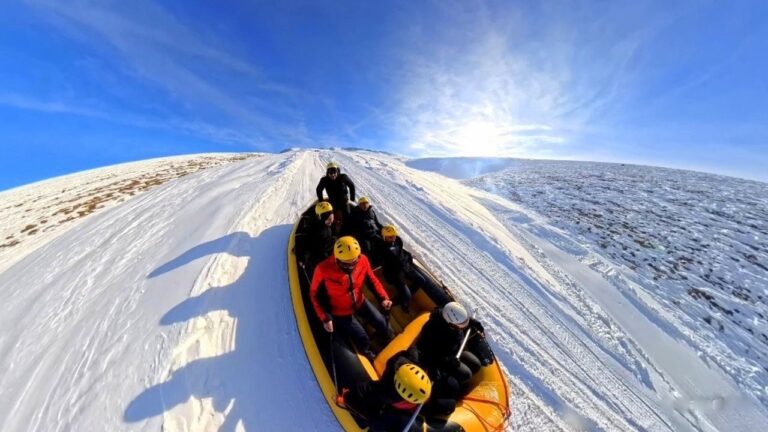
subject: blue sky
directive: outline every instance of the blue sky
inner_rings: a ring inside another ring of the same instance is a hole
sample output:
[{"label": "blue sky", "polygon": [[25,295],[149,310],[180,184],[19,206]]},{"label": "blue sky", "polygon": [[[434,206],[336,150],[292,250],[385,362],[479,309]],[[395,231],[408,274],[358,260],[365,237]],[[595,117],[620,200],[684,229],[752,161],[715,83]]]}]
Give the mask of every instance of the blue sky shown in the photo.
[{"label": "blue sky", "polygon": [[340,2],[292,1],[83,1],[32,0],[4,3],[0,30],[0,190],[52,176],[125,161],[177,154],[223,151],[276,151],[288,147],[354,146],[385,150],[410,156],[504,156],[629,162],[694,169],[768,181],[768,2],[523,1]]}]

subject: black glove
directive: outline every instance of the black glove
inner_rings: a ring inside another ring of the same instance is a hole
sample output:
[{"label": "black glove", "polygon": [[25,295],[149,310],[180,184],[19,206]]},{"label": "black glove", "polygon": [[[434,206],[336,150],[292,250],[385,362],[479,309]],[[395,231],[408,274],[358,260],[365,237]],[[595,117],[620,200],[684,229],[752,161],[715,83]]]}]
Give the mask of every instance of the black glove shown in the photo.
[{"label": "black glove", "polygon": [[482,366],[486,366],[492,364],[494,361],[494,354],[486,338],[478,333],[478,337],[470,337],[466,349],[473,354],[479,359]]},{"label": "black glove", "polygon": [[475,332],[482,334],[484,334],[484,328],[482,324],[478,321],[474,319],[473,318],[470,322],[469,327]]}]

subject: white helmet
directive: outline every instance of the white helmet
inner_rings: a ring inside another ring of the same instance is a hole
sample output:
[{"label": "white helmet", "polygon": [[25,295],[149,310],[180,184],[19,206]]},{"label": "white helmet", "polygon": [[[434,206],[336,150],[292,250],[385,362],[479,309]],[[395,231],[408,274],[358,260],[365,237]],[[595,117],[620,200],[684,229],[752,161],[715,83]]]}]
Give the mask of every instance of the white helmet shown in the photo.
[{"label": "white helmet", "polygon": [[463,328],[467,326],[470,318],[468,313],[466,309],[459,303],[454,301],[455,302],[450,302],[445,305],[442,310],[442,315],[445,321],[453,325]]}]

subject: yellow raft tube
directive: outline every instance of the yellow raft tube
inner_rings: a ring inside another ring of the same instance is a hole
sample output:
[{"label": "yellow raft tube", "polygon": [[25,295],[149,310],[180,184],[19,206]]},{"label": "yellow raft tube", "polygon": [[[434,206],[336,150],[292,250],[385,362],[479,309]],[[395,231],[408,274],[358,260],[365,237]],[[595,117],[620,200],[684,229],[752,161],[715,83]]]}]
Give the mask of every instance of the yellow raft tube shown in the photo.
[{"label": "yellow raft tube", "polygon": [[[436,307],[436,302],[420,290],[413,293],[409,314],[396,307],[392,309],[389,322],[397,336],[379,352],[373,363],[363,356],[355,353],[353,349],[332,341],[314,312],[309,299],[309,280],[304,270],[298,266],[294,251],[297,222],[290,236],[288,247],[288,271],[292,301],[299,331],[308,359],[321,389],[333,412],[344,430],[350,432],[367,431],[367,423],[365,419],[336,404],[337,388],[350,387],[361,379],[379,379],[389,358],[396,353],[409,347],[413,342],[428,319],[430,311]],[[510,414],[509,405],[509,391],[506,378],[496,360],[484,367],[471,380],[471,390],[458,402],[456,410],[447,418],[428,418],[421,416],[416,422],[420,430],[433,432],[442,431],[490,432],[504,430]],[[435,280],[432,275],[419,265],[422,274]],[[393,288],[380,278],[389,293],[393,293]],[[450,300],[454,296],[440,283]],[[373,293],[365,292],[369,299],[374,299]]]}]

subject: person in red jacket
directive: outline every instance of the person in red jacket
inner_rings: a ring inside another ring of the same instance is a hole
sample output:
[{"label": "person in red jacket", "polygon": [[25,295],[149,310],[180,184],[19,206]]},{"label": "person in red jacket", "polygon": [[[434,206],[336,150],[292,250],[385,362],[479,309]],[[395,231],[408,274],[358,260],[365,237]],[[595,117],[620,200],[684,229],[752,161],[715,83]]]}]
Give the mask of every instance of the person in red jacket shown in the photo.
[{"label": "person in red jacket", "polygon": [[[334,246],[334,255],[320,262],[315,269],[310,288],[310,297],[317,315],[322,322],[326,331],[331,332],[337,330],[351,339],[359,351],[372,360],[375,356],[370,347],[370,340],[362,325],[355,318],[355,314],[373,326],[379,336],[390,338],[391,334],[386,320],[373,304],[366,299],[363,293],[363,286],[366,281],[370,282],[381,301],[381,306],[386,310],[391,309],[392,303],[381,283],[374,274],[368,259],[361,251],[358,241],[349,235],[338,239]],[[324,287],[327,301],[330,311],[326,311],[317,296],[321,286]]]}]

